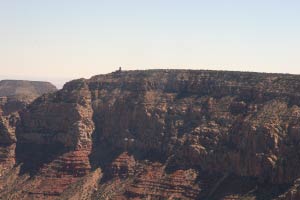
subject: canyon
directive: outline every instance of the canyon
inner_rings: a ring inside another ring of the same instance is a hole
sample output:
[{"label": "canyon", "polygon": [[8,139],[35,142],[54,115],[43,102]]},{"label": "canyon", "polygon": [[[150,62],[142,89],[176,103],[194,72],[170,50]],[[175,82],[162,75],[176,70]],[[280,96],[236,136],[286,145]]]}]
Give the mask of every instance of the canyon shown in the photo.
[{"label": "canyon", "polygon": [[31,81],[15,80],[2,80],[0,83],[0,183],[1,187],[7,183],[5,177],[14,167],[16,164],[16,145],[17,141],[16,134],[16,128],[20,117],[18,112],[23,109],[33,101],[37,98],[43,94],[57,91],[56,87],[50,83],[46,82]]},{"label": "canyon", "polygon": [[158,199],[243,200],[300,200],[300,110],[300,75],[198,70],[147,70],[145,71],[118,71],[85,79],[74,80],[67,83],[58,91],[47,83],[47,87],[32,86],[16,90],[14,86],[0,86],[1,107],[0,136],[0,199],[83,199]]}]

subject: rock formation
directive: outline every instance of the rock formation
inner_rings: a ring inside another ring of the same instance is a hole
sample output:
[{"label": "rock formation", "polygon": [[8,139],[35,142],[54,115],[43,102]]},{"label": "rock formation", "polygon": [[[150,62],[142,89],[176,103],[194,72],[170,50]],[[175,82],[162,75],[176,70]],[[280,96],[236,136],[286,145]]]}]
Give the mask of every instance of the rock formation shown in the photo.
[{"label": "rock formation", "polygon": [[55,86],[52,84],[48,82],[36,81],[14,80],[1,80],[0,83],[0,95],[1,97],[10,96],[19,96],[24,98],[29,97],[38,97],[43,94],[53,92],[57,90]]},{"label": "rock formation", "polygon": [[56,88],[52,84],[45,82],[15,81],[17,80],[4,80],[0,82],[0,188],[7,183],[6,177],[8,173],[13,167],[16,163],[15,153],[16,149],[16,127],[19,120],[19,115],[18,111],[23,109],[36,98],[41,95],[50,92],[56,91]]},{"label": "rock formation", "polygon": [[[169,70],[151,70],[147,71],[119,71],[111,74],[94,76],[90,79],[80,79],[69,82],[59,91],[41,96],[17,114],[21,120],[16,124],[3,119],[3,130],[15,130],[15,137],[5,134],[2,141],[16,145],[16,160],[15,167],[6,173],[0,194],[5,199],[213,199],[269,199],[294,200],[299,199],[300,155],[300,76],[295,75],[212,71]],[[82,188],[83,194],[78,193],[78,188]]]},{"label": "rock formation", "polygon": [[35,99],[43,94],[48,93],[54,92],[57,90],[55,86],[50,83],[46,82],[34,81],[12,80],[1,80],[0,83],[0,105],[1,115],[8,115],[11,113],[16,112],[22,109],[27,105],[33,101]]}]

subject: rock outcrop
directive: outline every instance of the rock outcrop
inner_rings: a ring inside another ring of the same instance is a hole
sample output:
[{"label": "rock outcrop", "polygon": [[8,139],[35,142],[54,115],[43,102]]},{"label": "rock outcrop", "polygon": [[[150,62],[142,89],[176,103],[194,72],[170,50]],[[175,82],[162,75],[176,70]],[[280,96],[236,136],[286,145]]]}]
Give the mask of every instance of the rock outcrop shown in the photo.
[{"label": "rock outcrop", "polygon": [[[209,71],[169,70],[151,70],[146,71],[115,72],[110,74],[95,76],[90,79],[79,79],[67,83],[62,90],[41,96],[19,113],[20,119],[16,129],[16,167],[20,166],[20,175],[10,181],[10,186],[3,186],[0,195],[10,199],[49,199],[72,198],[72,190],[75,196],[81,199],[243,199],[296,199],[299,192],[297,180],[300,176],[300,156],[300,76],[294,75]],[[74,190],[84,184],[88,189],[85,197]],[[5,140],[10,141],[8,134]],[[93,177],[89,183],[89,176]]]},{"label": "rock outcrop", "polygon": [[19,117],[16,113],[8,116],[0,116],[0,186],[1,184],[1,177],[9,170],[15,165],[15,155],[16,141],[15,128]]},{"label": "rock outcrop", "polygon": [[16,127],[19,120],[19,115],[18,111],[22,110],[36,98],[43,94],[56,91],[56,87],[49,83],[45,82],[19,81],[15,80],[4,80],[0,82],[0,186],[1,188],[5,185],[7,181],[5,177],[7,177],[7,173],[13,168],[16,163],[16,155],[15,155],[17,139],[16,136]]}]

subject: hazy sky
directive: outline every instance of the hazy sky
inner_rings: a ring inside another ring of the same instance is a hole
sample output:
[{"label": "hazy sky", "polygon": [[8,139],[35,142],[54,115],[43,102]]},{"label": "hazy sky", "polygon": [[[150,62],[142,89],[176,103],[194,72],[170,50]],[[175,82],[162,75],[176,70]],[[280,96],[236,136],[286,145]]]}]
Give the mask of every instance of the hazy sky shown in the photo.
[{"label": "hazy sky", "polygon": [[44,79],[56,82],[71,78],[88,77],[96,74],[107,73],[115,70],[120,66],[126,69],[172,68],[213,69],[294,73],[300,73],[300,0],[170,0],[46,0],[0,0],[0,78]]}]

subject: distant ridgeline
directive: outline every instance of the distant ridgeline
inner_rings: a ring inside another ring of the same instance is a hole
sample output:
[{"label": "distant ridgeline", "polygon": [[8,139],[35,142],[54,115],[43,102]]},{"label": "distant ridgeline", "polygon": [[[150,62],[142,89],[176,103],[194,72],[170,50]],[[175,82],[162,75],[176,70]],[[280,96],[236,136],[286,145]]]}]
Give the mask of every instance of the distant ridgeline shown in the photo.
[{"label": "distant ridgeline", "polygon": [[0,81],[0,105],[4,113],[8,114],[9,113],[14,112],[21,109],[27,104],[31,102],[35,99],[43,94],[53,92],[57,90],[55,86],[48,82],[33,81],[15,80],[4,80]]},{"label": "distant ridgeline", "polygon": [[21,95],[28,96],[37,97],[45,93],[53,92],[57,90],[55,86],[48,82],[33,81],[15,80],[3,80],[1,81],[0,82],[0,97],[7,96],[23,96]]}]

